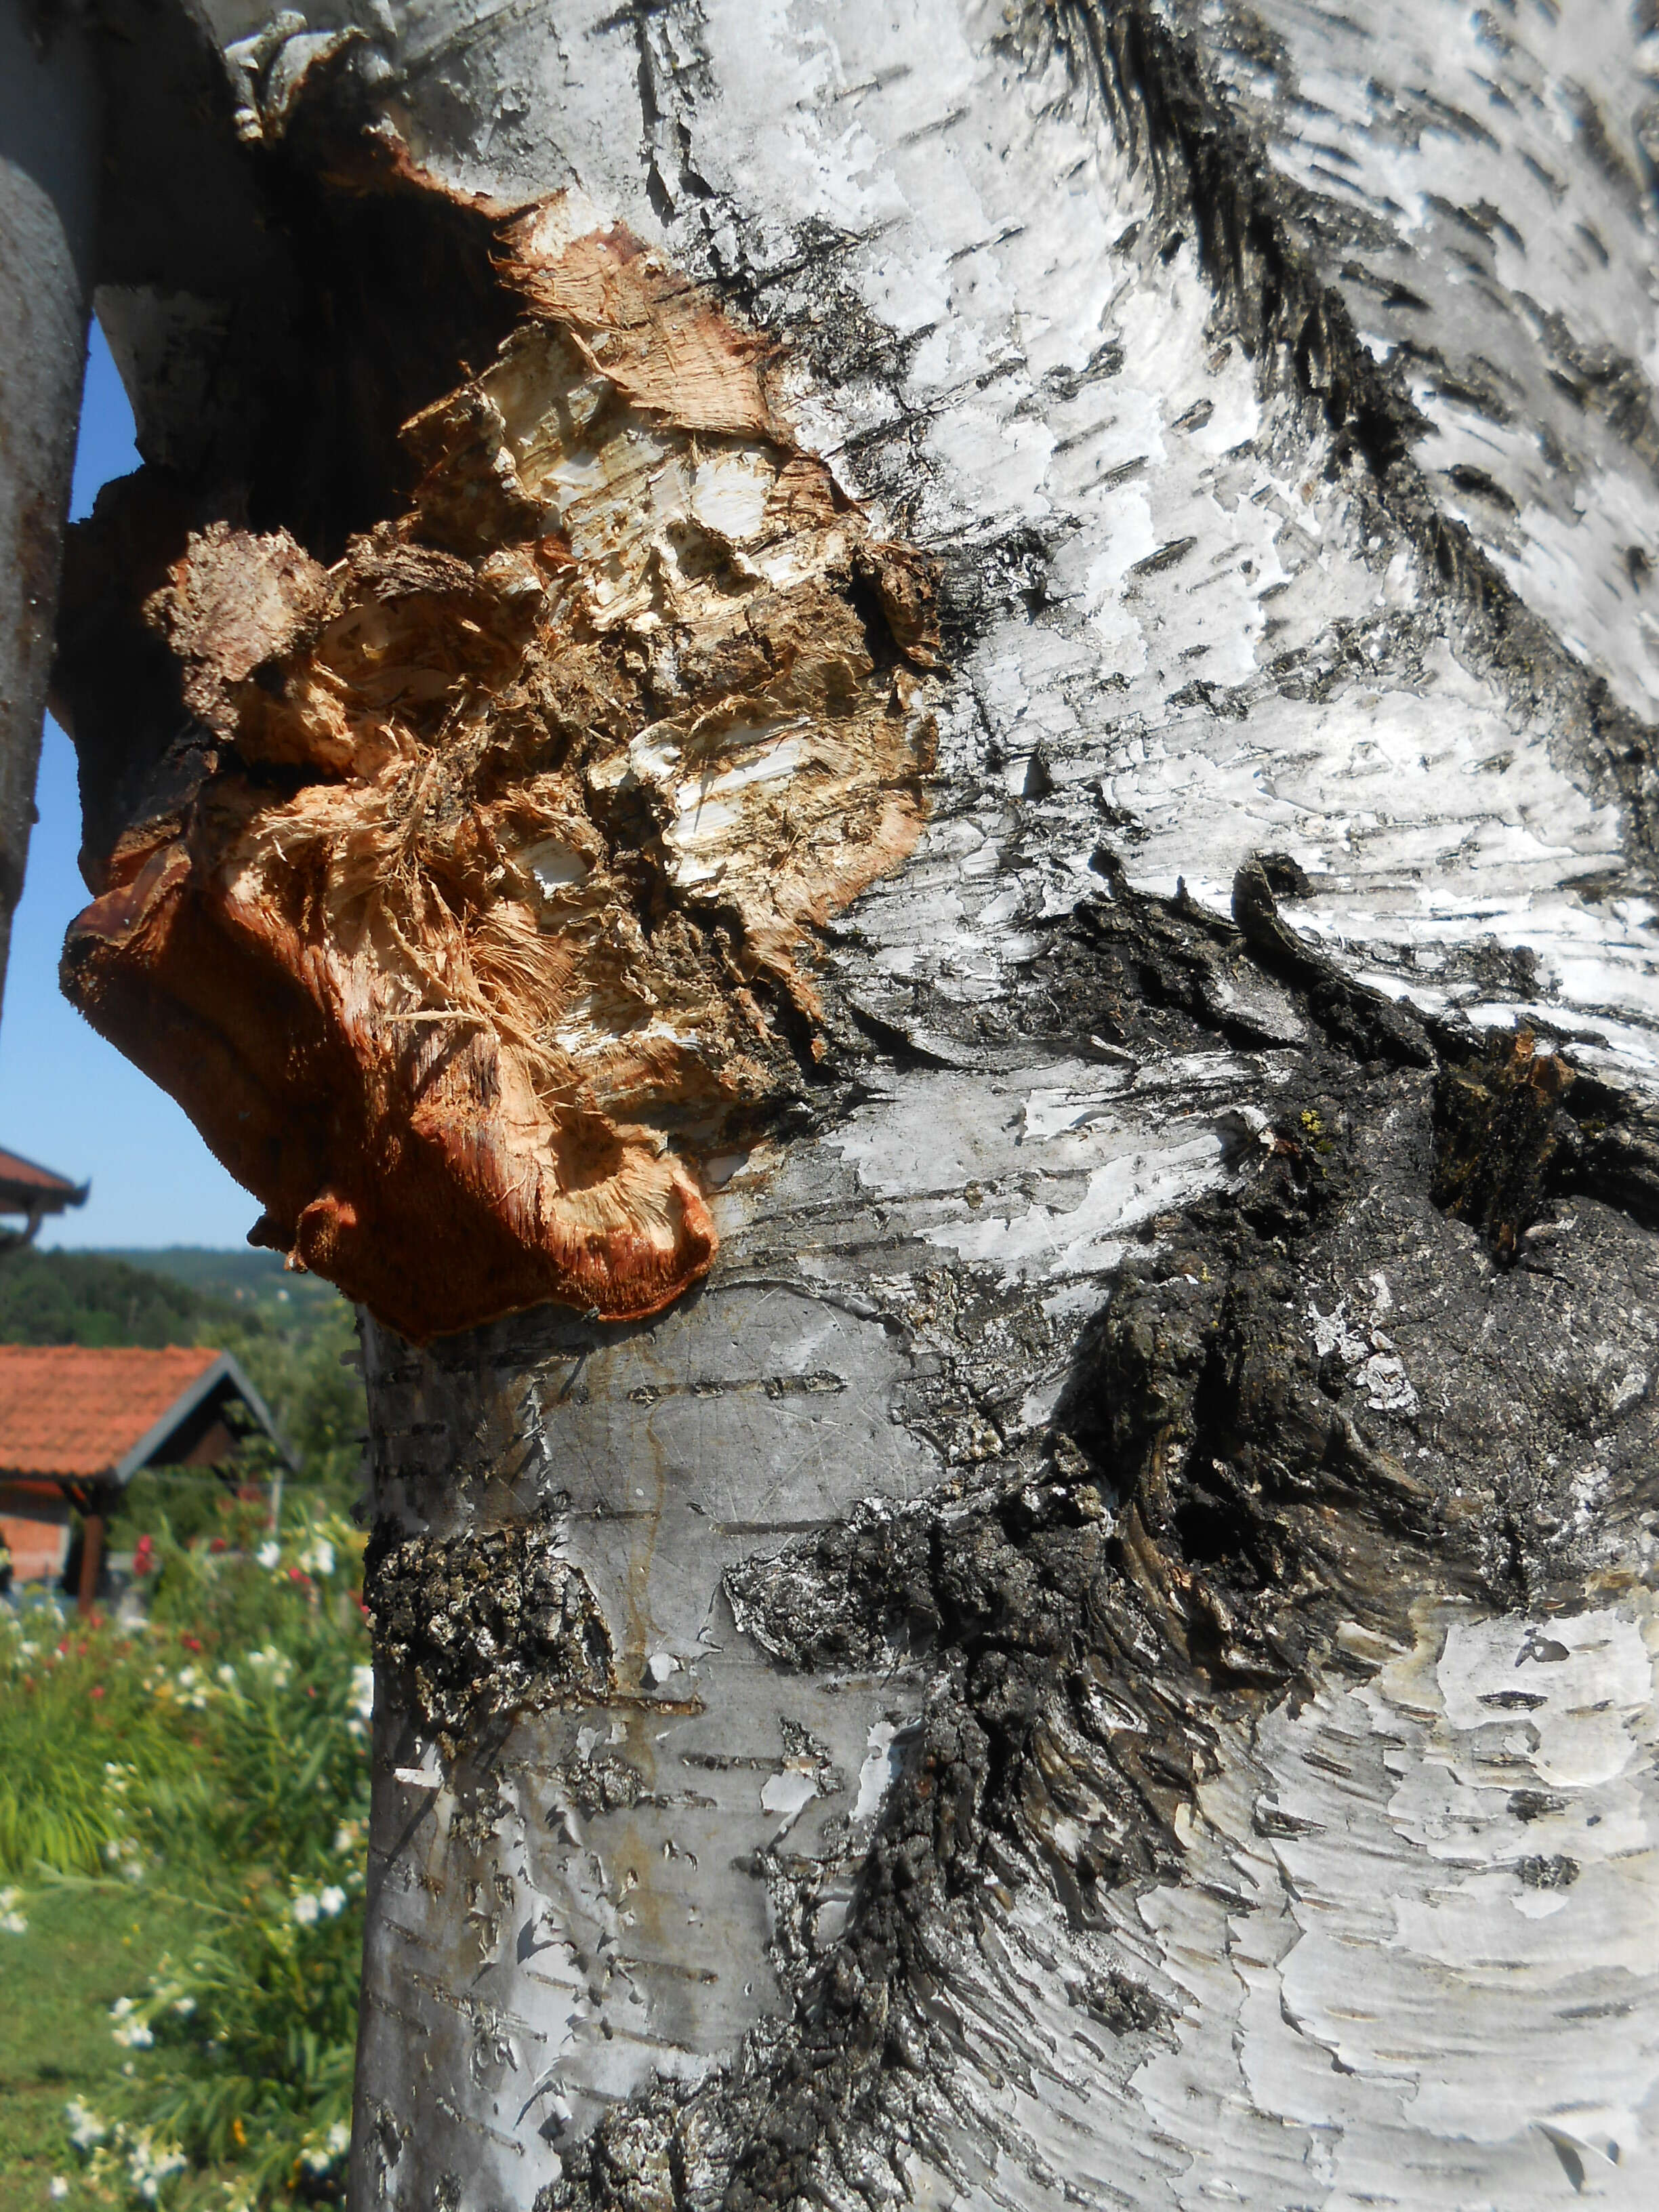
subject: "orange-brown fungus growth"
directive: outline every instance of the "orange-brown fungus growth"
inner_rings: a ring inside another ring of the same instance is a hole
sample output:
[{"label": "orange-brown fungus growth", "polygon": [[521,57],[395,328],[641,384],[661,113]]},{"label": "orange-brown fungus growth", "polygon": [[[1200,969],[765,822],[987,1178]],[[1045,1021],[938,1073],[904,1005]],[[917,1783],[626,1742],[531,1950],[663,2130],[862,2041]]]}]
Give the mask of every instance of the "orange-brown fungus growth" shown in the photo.
[{"label": "orange-brown fungus growth", "polygon": [[928,580],[915,556],[885,544],[773,419],[757,343],[621,229],[581,234],[556,200],[501,234],[499,276],[531,311],[484,370],[404,426],[416,487],[410,507],[323,567],[285,535],[214,526],[194,534],[143,614],[174,656],[199,764],[180,793],[116,842],[101,894],[70,932],[65,988],[88,1019],[179,1099],[219,1157],[267,1208],[257,1232],[417,1340],[548,1298],[624,1319],[657,1311],[708,1268],[716,1241],[695,1160],[738,1115],[751,1116],[799,1073],[775,1015],[809,1039],[818,1008],[807,973],[812,927],[902,859],[918,837],[927,727],[916,696],[935,659]]}]

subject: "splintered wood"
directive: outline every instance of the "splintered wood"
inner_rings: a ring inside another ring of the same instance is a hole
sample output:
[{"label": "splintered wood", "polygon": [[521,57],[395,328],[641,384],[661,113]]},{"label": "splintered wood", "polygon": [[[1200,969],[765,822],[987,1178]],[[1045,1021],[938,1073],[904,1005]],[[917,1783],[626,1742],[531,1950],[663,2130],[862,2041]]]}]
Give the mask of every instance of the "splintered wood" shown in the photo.
[{"label": "splintered wood", "polygon": [[213,739],[183,799],[126,831],[65,950],[65,988],[89,1021],[173,1093],[266,1212],[256,1231],[416,1341],[549,1298],[620,1320],[659,1311],[708,1268],[716,1244],[696,1161],[798,1082],[817,1043],[812,927],[908,854],[920,833],[931,730],[923,695],[936,658],[928,576],[914,552],[878,541],[821,462],[798,451],[769,406],[760,345],[623,229],[576,231],[562,198],[506,228],[500,275],[529,313],[485,369],[404,427],[417,484],[408,513],[361,536],[326,569],[288,537],[215,526],[196,535],[144,611],[177,660],[185,708]]}]

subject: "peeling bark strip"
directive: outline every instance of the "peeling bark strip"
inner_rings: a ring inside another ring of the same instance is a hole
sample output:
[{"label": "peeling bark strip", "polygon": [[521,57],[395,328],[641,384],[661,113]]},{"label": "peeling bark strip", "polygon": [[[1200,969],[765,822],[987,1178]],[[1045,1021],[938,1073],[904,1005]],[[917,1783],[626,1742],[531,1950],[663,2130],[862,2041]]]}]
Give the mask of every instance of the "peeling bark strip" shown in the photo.
[{"label": "peeling bark strip", "polygon": [[416,478],[411,505],[323,566],[283,531],[257,534],[220,521],[195,532],[143,615],[171,653],[192,728],[174,749],[173,790],[119,836],[64,950],[64,988],[88,1018],[180,1101],[223,1162],[266,1206],[252,1239],[289,1253],[416,1341],[549,1298],[623,1320],[657,1312],[708,1269],[717,1242],[696,1161],[739,1140],[811,1076],[821,1011],[811,979],[813,931],[915,844],[930,746],[924,692],[938,659],[927,566],[909,550],[879,541],[822,464],[796,449],[768,400],[763,348],[627,232],[561,195],[501,227],[498,283],[526,315],[484,370],[403,427]]}]

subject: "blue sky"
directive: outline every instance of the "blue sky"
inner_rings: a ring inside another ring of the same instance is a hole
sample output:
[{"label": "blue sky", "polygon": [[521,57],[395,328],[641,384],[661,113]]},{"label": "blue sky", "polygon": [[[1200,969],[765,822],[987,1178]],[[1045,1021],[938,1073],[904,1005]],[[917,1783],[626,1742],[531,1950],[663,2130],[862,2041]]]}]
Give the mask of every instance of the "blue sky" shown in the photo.
[{"label": "blue sky", "polygon": [[[80,825],[75,757],[67,738],[47,721],[24,890],[15,919],[0,1020],[0,1144],[93,1187],[85,1207],[42,1224],[41,1247],[240,1246],[260,1207],[215,1161],[177,1106],[87,1026],[58,992],[57,969],[65,926],[88,898],[76,864]],[[131,411],[106,344],[94,325],[75,471],[72,514],[84,516],[101,484],[138,466]]]}]

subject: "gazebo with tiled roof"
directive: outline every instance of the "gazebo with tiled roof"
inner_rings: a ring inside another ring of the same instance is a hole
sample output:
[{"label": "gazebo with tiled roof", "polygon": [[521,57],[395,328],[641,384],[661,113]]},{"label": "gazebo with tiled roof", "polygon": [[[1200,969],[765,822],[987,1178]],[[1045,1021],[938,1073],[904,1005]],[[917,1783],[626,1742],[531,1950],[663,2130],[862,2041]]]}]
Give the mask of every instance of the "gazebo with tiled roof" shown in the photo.
[{"label": "gazebo with tiled roof", "polygon": [[21,1156],[0,1147],[0,1217],[22,1215],[21,1227],[0,1230],[0,1252],[32,1243],[44,1218],[83,1205],[90,1191],[90,1183],[77,1185],[66,1177]]},{"label": "gazebo with tiled roof", "polygon": [[82,1608],[92,1603],[100,1571],[104,1522],[112,1500],[141,1468],[157,1466],[226,1468],[248,1434],[266,1434],[289,1465],[294,1462],[262,1400],[232,1355],[207,1347],[118,1348],[0,1346],[0,1524],[21,1581],[63,1571],[71,1504],[82,1513],[87,1528],[79,1589]]}]

